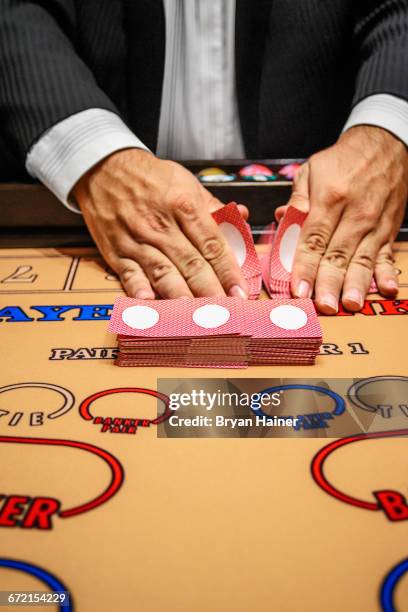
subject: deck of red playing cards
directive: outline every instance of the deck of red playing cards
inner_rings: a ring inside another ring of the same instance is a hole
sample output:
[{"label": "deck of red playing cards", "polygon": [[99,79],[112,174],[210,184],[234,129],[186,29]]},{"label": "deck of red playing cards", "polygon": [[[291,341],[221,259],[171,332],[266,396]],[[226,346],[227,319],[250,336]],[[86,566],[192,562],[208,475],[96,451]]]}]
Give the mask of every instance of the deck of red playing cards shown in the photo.
[{"label": "deck of red playing cards", "polygon": [[262,285],[262,274],[261,263],[256,251],[250,227],[243,219],[236,204],[233,202],[219,209],[212,214],[237,261],[248,285],[248,296],[250,300],[259,298]]},{"label": "deck of red playing cards", "polygon": [[307,216],[307,214],[291,206],[289,206],[277,229],[269,234],[269,240],[268,249],[262,260],[262,273],[264,285],[267,291],[270,296],[291,297],[291,292],[290,285],[292,268],[298,240],[303,223]]},{"label": "deck of red playing cards", "polygon": [[[272,297],[291,297],[291,274],[298,241],[302,226],[307,217],[307,213],[303,212],[292,206],[288,206],[287,211],[276,229],[274,224],[269,225],[268,238],[268,248],[267,253],[263,256],[261,265],[263,282],[268,294]],[[373,277],[368,293],[376,293],[378,290]]]},{"label": "deck of red playing cards", "polygon": [[119,344],[119,353],[116,363],[120,366],[153,366],[231,368],[244,368],[249,365],[298,364],[313,364],[322,341],[322,333],[312,301],[305,299],[282,299],[249,301],[231,297],[209,298],[175,299],[151,301],[120,297],[116,300],[108,331],[118,334]]}]

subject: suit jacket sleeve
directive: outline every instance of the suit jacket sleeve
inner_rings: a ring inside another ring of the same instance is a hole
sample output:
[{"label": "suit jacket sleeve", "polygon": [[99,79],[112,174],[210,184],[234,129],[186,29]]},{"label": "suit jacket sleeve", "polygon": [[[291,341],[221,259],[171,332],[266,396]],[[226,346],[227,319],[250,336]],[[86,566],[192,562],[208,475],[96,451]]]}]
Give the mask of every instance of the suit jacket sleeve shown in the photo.
[{"label": "suit jacket sleeve", "polygon": [[109,98],[99,87],[92,73],[75,51],[74,38],[76,13],[73,0],[0,0],[0,124],[7,140],[23,163],[28,151],[44,132],[60,121],[76,113],[91,108],[101,108],[119,113]]},{"label": "suit jacket sleeve", "polygon": [[354,104],[369,96],[377,94],[390,94],[408,101],[408,0],[356,0],[355,38],[358,67]]}]

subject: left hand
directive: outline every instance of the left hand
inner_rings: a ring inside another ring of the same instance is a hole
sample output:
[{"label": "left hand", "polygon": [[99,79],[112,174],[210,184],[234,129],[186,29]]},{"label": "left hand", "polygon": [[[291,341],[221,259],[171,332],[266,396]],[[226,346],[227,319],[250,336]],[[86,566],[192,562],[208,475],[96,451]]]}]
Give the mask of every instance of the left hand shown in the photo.
[{"label": "left hand", "polygon": [[[398,233],[403,217],[408,194],[408,151],[404,144],[384,129],[370,126],[356,126],[341,135],[336,144],[312,156],[300,170],[294,184],[293,193],[289,203],[298,208],[310,211],[301,231],[292,272],[292,294],[298,297],[311,297],[314,289],[316,306],[323,314],[336,314],[340,297],[347,310],[357,311],[362,308],[373,274],[381,294],[393,298],[398,292],[397,276],[393,265],[392,244]],[[281,216],[283,209],[277,210],[277,217]]]}]

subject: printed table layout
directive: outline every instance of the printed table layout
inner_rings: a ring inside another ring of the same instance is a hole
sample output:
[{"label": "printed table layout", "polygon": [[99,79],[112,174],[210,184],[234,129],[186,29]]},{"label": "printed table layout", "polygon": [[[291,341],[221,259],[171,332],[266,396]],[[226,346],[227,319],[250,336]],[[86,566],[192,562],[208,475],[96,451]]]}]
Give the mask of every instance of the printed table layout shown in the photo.
[{"label": "printed table layout", "polygon": [[[396,248],[396,264],[400,272],[401,291],[396,301],[371,295],[360,314],[341,312],[335,317],[320,317],[324,340],[315,366],[256,366],[243,369],[116,368],[116,337],[107,330],[114,299],[122,294],[119,282],[93,249],[17,249],[0,251],[0,451],[2,463],[0,513],[1,541],[0,590],[69,592],[69,602],[37,610],[180,612],[219,610],[226,612],[285,610],[349,612],[408,609],[408,374],[407,362],[408,314],[408,243],[399,242]],[[208,380],[208,389],[225,390],[232,386],[253,391],[296,385],[304,395],[285,396],[292,413],[305,416],[288,437],[254,437],[245,432],[235,437],[166,435],[170,410],[163,388],[180,389],[186,382],[189,389]],[[340,433],[345,414],[341,407],[346,406],[359,422],[360,432],[344,437]],[[323,398],[327,380],[336,380],[338,402],[330,408],[331,397]]]}]

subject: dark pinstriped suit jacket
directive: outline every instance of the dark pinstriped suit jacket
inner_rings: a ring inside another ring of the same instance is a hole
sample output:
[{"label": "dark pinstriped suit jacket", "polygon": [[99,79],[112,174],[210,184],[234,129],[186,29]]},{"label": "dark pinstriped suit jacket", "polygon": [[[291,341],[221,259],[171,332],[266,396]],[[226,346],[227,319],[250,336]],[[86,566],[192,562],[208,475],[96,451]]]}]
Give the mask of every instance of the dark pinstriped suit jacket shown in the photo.
[{"label": "dark pinstriped suit jacket", "polygon": [[[236,71],[239,110],[246,150],[248,157],[305,157],[335,141],[354,103],[372,94],[389,93],[408,100],[408,0],[237,0],[236,27]],[[0,0],[0,132],[7,151],[7,163],[3,154],[2,170],[4,174],[23,172],[25,156],[33,143],[55,123],[77,112],[94,106],[119,112],[134,131],[150,148],[155,149],[160,109],[165,47],[164,9],[161,0]]]}]

